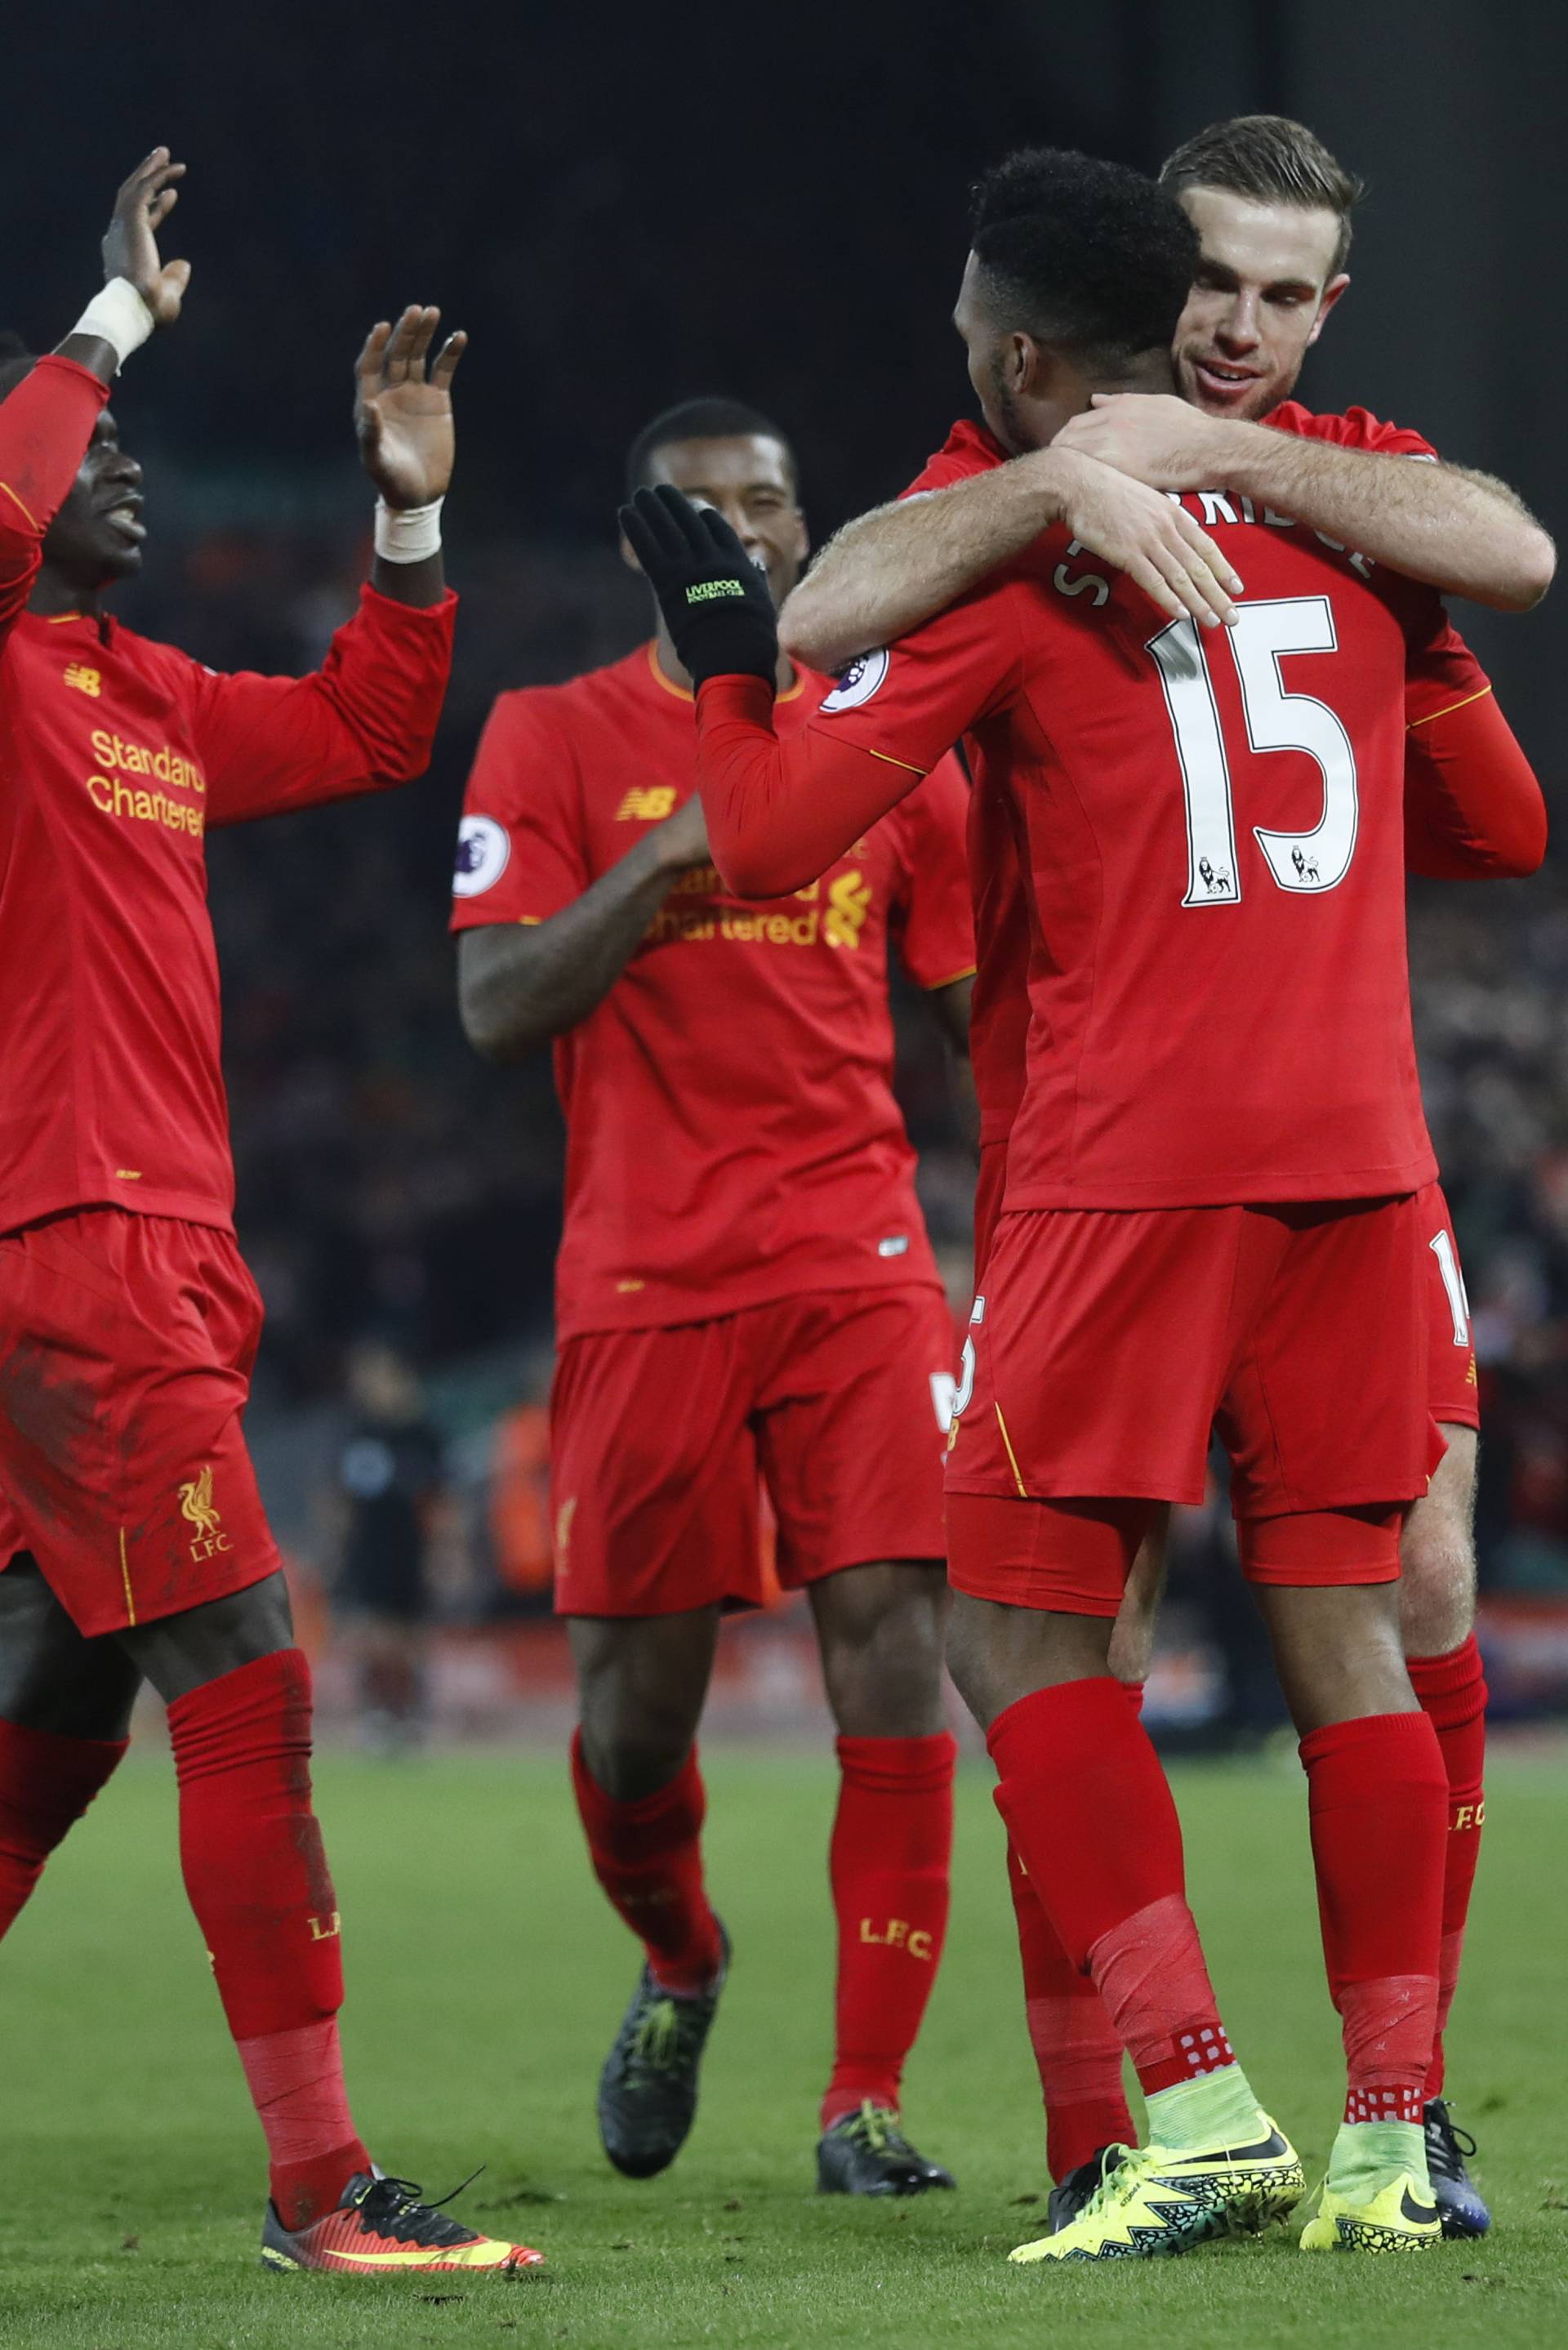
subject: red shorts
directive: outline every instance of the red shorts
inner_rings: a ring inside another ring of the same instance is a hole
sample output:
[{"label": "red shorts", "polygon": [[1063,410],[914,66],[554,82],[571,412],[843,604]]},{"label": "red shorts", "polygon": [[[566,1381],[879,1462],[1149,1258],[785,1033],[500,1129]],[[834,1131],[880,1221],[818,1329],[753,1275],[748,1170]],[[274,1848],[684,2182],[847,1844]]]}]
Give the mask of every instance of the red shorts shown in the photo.
[{"label": "red shorts", "polygon": [[1440,1185],[1433,1183],[1417,1194],[1417,1206],[1426,1253],[1428,1307],[1428,1410],[1438,1423],[1480,1426],[1477,1369],[1469,1307],[1449,1210]]},{"label": "red shorts", "polygon": [[277,1571],[281,1560],[265,1516],[240,1424],[264,1318],[260,1297],[231,1234],[211,1228],[109,1208],[74,1211],[0,1237],[0,1564],[25,1547],[80,1632],[92,1637],[171,1615],[244,1588]]},{"label": "red shorts", "polygon": [[[1438,1423],[1480,1426],[1477,1371],[1468,1304],[1450,1217],[1441,1186],[1433,1182],[1417,1194],[1417,1211],[1428,1249],[1426,1263],[1428,1307],[1428,1410]],[[975,1289],[984,1289],[984,1271],[1002,1213],[1006,1184],[1008,1144],[1005,1137],[981,1146],[974,1210]]]},{"label": "red shorts", "polygon": [[[1005,1214],[992,1247],[967,1345],[948,1476],[949,1495],[1200,1502],[1211,1430],[1217,1430],[1232,1461],[1232,1506],[1242,1523],[1404,1503],[1421,1494],[1440,1451],[1423,1384],[1430,1301],[1417,1195],[1386,1201],[1131,1211],[1053,1211]],[[1276,1571],[1253,1559],[1260,1578],[1295,1582],[1391,1580],[1397,1573],[1397,1538],[1386,1526],[1334,1565],[1307,1573],[1293,1557]],[[960,1512],[950,1522],[952,1582],[980,1596],[1009,1598],[1009,1575],[959,1534]],[[1034,1592],[1044,1571],[1032,1541],[1027,1585]]]},{"label": "red shorts", "polygon": [[765,1482],[778,1523],[778,1579],[794,1589],[857,1564],[943,1557],[941,1461],[953,1388],[951,1318],[940,1291],[911,1288],[811,1294],[688,1325],[577,1336],[561,1347],[551,1399],[552,1514],[556,1532],[557,1612],[573,1616],[649,1617],[716,1604],[755,1604],[763,1596],[759,1552],[760,1486]]}]

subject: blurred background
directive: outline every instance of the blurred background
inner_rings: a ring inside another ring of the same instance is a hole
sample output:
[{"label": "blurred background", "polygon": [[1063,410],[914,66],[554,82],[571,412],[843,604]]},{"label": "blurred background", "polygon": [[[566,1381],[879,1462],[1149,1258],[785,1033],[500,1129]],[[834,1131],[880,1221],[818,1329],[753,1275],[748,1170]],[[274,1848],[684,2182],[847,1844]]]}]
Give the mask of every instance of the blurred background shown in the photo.
[{"label": "blurred background", "polygon": [[[148,474],[149,560],[122,616],[220,667],[313,667],[368,563],[369,502],[351,449],[349,365],[369,322],[407,300],[437,300],[474,338],[459,383],[459,474],[446,518],[449,572],[464,597],[455,681],[431,776],[399,797],[215,837],[211,845],[244,1243],[270,1311],[251,1426],[267,1493],[323,1662],[325,1703],[394,1745],[422,1727],[502,1732],[566,1719],[563,1659],[542,1623],[549,1576],[544,1419],[562,1144],[546,1061],[499,1075],[472,1059],[457,1027],[445,918],[452,844],[468,759],[493,694],[615,659],[649,629],[641,589],[616,560],[613,521],[625,446],[652,413],[693,392],[733,392],[771,412],[797,442],[815,536],[901,487],[970,399],[948,313],[964,255],[966,183],[1011,144],[1075,144],[1147,168],[1206,121],[1244,110],[1299,115],[1371,183],[1352,256],[1355,283],[1303,379],[1310,405],[1365,404],[1513,484],[1551,525],[1568,517],[1568,458],[1556,413],[1568,358],[1555,256],[1568,194],[1561,128],[1568,37],[1559,11],[1286,0],[1098,0],[1092,9],[1016,0],[651,11],[623,5],[340,9],[281,3],[265,11],[15,11],[6,27],[12,182],[3,322],[47,347],[80,309],[112,186],[151,143],[166,139],[192,168],[174,247],[195,264],[188,317],[129,377],[116,411]],[[1568,1705],[1568,901],[1561,858],[1529,884],[1418,889],[1411,924],[1424,1081],[1474,1306],[1484,1398],[1480,1540],[1489,1669],[1500,1713],[1530,1721]],[[1153,1715],[1173,1737],[1264,1735],[1279,1718],[1218,1508],[1183,1515]],[[1525,619],[1456,608],[1563,818],[1568,816],[1568,588]],[[966,1311],[970,1173],[934,1035],[905,1018],[900,1082],[957,1309]],[[810,1648],[786,1609],[728,1641],[719,1710],[788,1731],[815,1719]]]}]

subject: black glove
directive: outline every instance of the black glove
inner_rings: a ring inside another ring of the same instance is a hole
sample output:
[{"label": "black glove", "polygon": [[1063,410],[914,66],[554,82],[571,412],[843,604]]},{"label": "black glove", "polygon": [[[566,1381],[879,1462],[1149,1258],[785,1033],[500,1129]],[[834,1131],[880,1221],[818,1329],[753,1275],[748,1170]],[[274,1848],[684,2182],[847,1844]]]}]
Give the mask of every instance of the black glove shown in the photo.
[{"label": "black glove", "polygon": [[695,507],[674,487],[639,488],[619,512],[620,526],[659,601],[677,654],[698,689],[708,678],[749,672],[774,683],[778,656],[776,616],[765,576],[746,553],[734,531],[714,509]]}]

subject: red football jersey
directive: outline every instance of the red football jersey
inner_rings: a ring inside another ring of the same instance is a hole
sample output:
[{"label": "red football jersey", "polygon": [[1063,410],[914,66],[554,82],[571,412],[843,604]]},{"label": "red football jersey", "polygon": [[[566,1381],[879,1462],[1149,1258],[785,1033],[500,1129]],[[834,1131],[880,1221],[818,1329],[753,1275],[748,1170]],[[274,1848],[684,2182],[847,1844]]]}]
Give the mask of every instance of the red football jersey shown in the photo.
[{"label": "red football jersey", "polygon": [[[1010,1132],[1024,1091],[1030,1003],[1027,985],[1030,943],[1028,905],[1006,802],[975,795],[969,852],[975,886],[975,920],[979,964],[971,1010],[971,1054],[984,1144],[1003,1139]],[[1490,681],[1446,616],[1437,594],[1406,582],[1412,619],[1423,599],[1427,601],[1428,633],[1411,628],[1407,672],[1407,722],[1416,727],[1471,696],[1490,692]],[[1421,436],[1355,407],[1342,414],[1317,414],[1290,400],[1271,412],[1271,427],[1370,452],[1431,459],[1436,452]],[[1006,463],[1010,454],[983,424],[962,418],[905,494],[912,497],[946,487]],[[1407,796],[1426,795],[1431,779],[1417,753],[1406,758]]]},{"label": "red football jersey", "polygon": [[[105,393],[86,370],[49,359],[0,408],[0,997],[5,1007],[5,1084],[0,1107],[0,1231],[79,1205],[101,1203],[228,1228],[234,1197],[220,1059],[220,988],[206,898],[204,830],[406,780],[427,764],[450,664],[455,598],[414,611],[366,588],[359,611],[338,633],[322,671],[302,680],[218,675],[175,650],[79,614],[47,619],[23,609],[45,534],[75,475]],[[24,473],[33,495],[14,494]]]},{"label": "red football jersey", "polygon": [[[894,1044],[886,966],[890,940],[918,985],[937,989],[970,973],[974,962],[963,837],[968,793],[955,761],[944,758],[899,807],[794,895],[762,904],[727,894],[711,865],[682,875],[604,1002],[555,1046],[556,1078],[568,1126],[565,1224],[556,1277],[558,1336],[698,1320],[806,1291],[938,1282],[914,1188],[915,1160],[891,1087]],[[453,929],[548,919],[574,901],[696,788],[691,697],[665,679],[649,645],[610,666],[560,686],[503,694],[492,712],[469,784],[454,891]],[[826,687],[812,678],[778,701],[780,730],[797,731]]]},{"label": "red football jersey", "polygon": [[1238,628],[1209,635],[1189,619],[1166,623],[1125,577],[1102,576],[1059,530],[891,650],[859,661],[792,746],[769,739],[754,682],[715,681],[699,703],[700,771],[717,863],[739,887],[774,887],[897,800],[898,767],[922,774],[959,732],[967,735],[979,793],[1001,799],[1026,879],[1031,931],[1027,1094],[1012,1133],[1008,1204],[1015,1208],[1176,1206],[1373,1196],[1417,1189],[1435,1173],[1417,1084],[1404,931],[1403,794],[1406,631],[1386,574],[1273,511],[1204,492],[1185,502],[1231,554],[1249,585]]}]

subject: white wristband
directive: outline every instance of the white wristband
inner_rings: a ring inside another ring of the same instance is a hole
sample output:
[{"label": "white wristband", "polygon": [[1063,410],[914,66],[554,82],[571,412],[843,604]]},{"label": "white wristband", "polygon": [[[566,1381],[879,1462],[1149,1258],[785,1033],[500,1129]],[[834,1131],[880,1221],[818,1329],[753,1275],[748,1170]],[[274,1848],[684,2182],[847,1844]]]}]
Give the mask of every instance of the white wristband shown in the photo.
[{"label": "white wristband", "polygon": [[376,554],[383,559],[397,564],[413,564],[438,554],[441,548],[441,516],[443,500],[439,498],[422,506],[401,510],[390,508],[383,498],[377,498],[374,541]]},{"label": "white wristband", "polygon": [[153,314],[137,288],[122,276],[110,279],[91,301],[74,328],[73,334],[98,338],[109,343],[116,353],[118,373],[127,358],[151,336],[155,324]]}]

